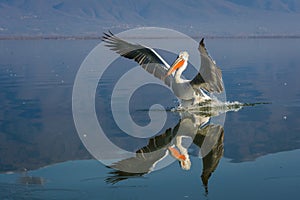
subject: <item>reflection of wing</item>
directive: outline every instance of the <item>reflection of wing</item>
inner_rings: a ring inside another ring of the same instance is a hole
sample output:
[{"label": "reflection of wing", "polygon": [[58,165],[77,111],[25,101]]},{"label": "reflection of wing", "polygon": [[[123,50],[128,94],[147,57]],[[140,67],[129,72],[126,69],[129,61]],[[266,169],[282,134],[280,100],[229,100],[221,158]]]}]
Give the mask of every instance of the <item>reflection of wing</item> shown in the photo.
[{"label": "reflection of wing", "polygon": [[195,89],[199,88],[199,87],[204,89],[209,92],[215,92],[219,93],[223,91],[224,85],[223,87],[222,73],[219,67],[217,67],[215,62],[209,55],[205,46],[204,42],[204,38],[200,41],[198,49],[200,53],[201,59],[201,66],[199,72],[194,78],[191,82],[191,84]]},{"label": "reflection of wing", "polygon": [[200,149],[202,145],[205,138],[210,140],[209,143],[212,144],[216,144],[219,139],[220,135],[224,133],[224,130],[222,126],[221,125],[209,124],[200,129],[198,129],[198,131],[195,137],[194,138],[193,143],[195,143]]},{"label": "reflection of wing", "polygon": [[[109,173],[112,176],[110,176],[106,178],[106,182],[109,183],[114,184],[120,181],[127,180],[125,179],[131,178],[140,177],[148,173],[149,169],[149,166],[145,165],[144,161],[134,157],[128,159],[122,160],[116,163],[109,167],[111,167],[117,169],[121,169],[119,170],[115,170]],[[130,171],[135,170],[133,169],[137,169],[137,172],[135,173]],[[144,172],[139,172],[143,169],[140,169],[141,167],[144,168]],[[127,168],[128,170],[129,168],[130,172],[126,171]]]},{"label": "reflection of wing", "polygon": [[156,163],[166,156],[167,152],[167,148],[170,143],[174,137],[174,132],[169,127],[166,132],[153,138],[151,138],[146,146],[138,150],[135,157],[133,157],[119,161],[110,166],[112,168],[117,169],[109,174],[113,175],[107,178],[106,177],[106,181],[113,184],[126,179],[135,177],[139,177],[151,171],[155,167]]},{"label": "reflection of wing", "polygon": [[201,148],[202,145],[205,138],[208,137],[209,140],[214,140],[212,141],[208,141],[212,144],[214,144],[210,152],[202,158],[203,166],[202,174],[201,177],[203,184],[205,187],[206,192],[208,192],[208,182],[211,175],[214,172],[218,165],[221,158],[222,158],[224,150],[223,144],[224,136],[224,130],[222,126],[220,125],[216,125],[210,124],[202,129],[198,131],[198,132],[193,142],[198,146]]},{"label": "reflection of wing", "polygon": [[170,86],[173,76],[168,76],[166,77],[168,70],[170,67],[166,62],[156,51],[151,48],[147,47],[137,44],[132,44],[121,39],[117,37],[110,32],[108,33],[104,33],[102,40],[107,43],[106,44],[107,47],[116,52],[122,56],[126,58],[132,59],[136,61],[138,63],[147,71],[151,74],[152,74],[157,78],[164,81],[166,85]]},{"label": "reflection of wing", "polygon": [[106,183],[114,184],[124,180],[127,180],[129,178],[136,178],[141,177],[146,173],[133,173],[125,172],[117,170],[116,169],[115,171],[108,173],[112,175],[110,176],[105,179]]}]

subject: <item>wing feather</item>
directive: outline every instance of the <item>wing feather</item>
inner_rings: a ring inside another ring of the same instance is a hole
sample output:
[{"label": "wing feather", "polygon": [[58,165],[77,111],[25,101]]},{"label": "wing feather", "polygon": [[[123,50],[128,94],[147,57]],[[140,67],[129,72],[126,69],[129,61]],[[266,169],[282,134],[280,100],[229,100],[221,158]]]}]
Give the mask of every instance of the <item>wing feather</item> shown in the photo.
[{"label": "wing feather", "polygon": [[204,42],[204,38],[200,41],[198,49],[200,53],[201,61],[201,65],[200,69],[198,73],[191,82],[191,84],[195,89],[200,87],[200,88],[204,89],[209,92],[214,92],[221,93],[224,89],[224,88],[221,69],[217,66],[215,62],[209,55],[205,46]]},{"label": "wing feather", "polygon": [[108,47],[112,50],[124,57],[135,61],[140,65],[148,72],[164,82],[164,83],[170,87],[172,82],[173,76],[169,76],[165,77],[170,67],[166,62],[156,51],[151,48],[141,45],[137,44],[133,44],[119,38],[110,32],[108,33],[104,33],[102,39],[106,44],[104,45]]}]

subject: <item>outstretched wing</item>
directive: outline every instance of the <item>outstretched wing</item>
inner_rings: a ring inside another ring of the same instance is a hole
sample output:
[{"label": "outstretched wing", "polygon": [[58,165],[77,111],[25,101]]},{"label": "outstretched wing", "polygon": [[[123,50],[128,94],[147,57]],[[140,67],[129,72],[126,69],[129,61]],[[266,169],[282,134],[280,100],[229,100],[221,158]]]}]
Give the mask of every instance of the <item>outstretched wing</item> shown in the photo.
[{"label": "outstretched wing", "polygon": [[170,67],[166,62],[156,51],[151,48],[147,47],[137,44],[133,44],[123,40],[119,38],[110,32],[108,33],[104,33],[104,35],[101,39],[106,43],[105,45],[117,53],[126,58],[135,60],[138,63],[148,72],[163,81],[164,81],[164,83],[170,87],[173,77],[171,76],[166,76],[167,73]]},{"label": "outstretched wing", "polygon": [[199,88],[199,87],[209,92],[215,92],[220,93],[222,92],[224,88],[221,69],[217,66],[215,62],[209,55],[206,48],[205,49],[204,39],[203,37],[201,41],[200,41],[198,49],[200,53],[201,59],[201,65],[200,69],[198,73],[190,83],[195,89]]}]

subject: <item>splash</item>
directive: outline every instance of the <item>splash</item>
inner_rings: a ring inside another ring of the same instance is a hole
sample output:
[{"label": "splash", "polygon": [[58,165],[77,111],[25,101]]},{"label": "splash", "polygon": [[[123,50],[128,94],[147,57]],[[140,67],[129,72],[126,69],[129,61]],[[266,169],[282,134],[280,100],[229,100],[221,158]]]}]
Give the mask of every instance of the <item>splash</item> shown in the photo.
[{"label": "splash", "polygon": [[228,101],[224,102],[217,99],[212,99],[199,104],[186,107],[179,106],[171,109],[171,111],[178,112],[187,111],[195,113],[195,112],[201,114],[205,115],[214,116],[224,113],[229,112],[236,112],[243,108],[244,107],[254,106],[262,104],[271,104],[267,102],[248,103],[244,103],[237,101]]}]

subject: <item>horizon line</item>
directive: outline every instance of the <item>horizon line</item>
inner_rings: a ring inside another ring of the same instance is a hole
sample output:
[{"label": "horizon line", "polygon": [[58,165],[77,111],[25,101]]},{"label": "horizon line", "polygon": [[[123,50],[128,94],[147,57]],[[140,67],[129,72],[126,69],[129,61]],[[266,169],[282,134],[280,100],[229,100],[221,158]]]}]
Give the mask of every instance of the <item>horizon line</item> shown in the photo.
[{"label": "horizon line", "polygon": [[[102,35],[51,35],[5,35],[1,36],[0,34],[0,40],[100,40],[102,39]],[[276,34],[262,35],[252,35],[248,34],[250,35],[212,35],[192,36],[189,37],[196,39],[202,38],[217,39],[300,39],[300,34],[290,35],[280,34],[274,35]],[[164,36],[158,37],[149,37],[134,36],[130,37],[125,37],[127,38],[136,39],[134,38],[143,39],[141,38],[150,39],[162,39],[175,38],[173,37]],[[178,39],[180,39],[179,36]]]}]

